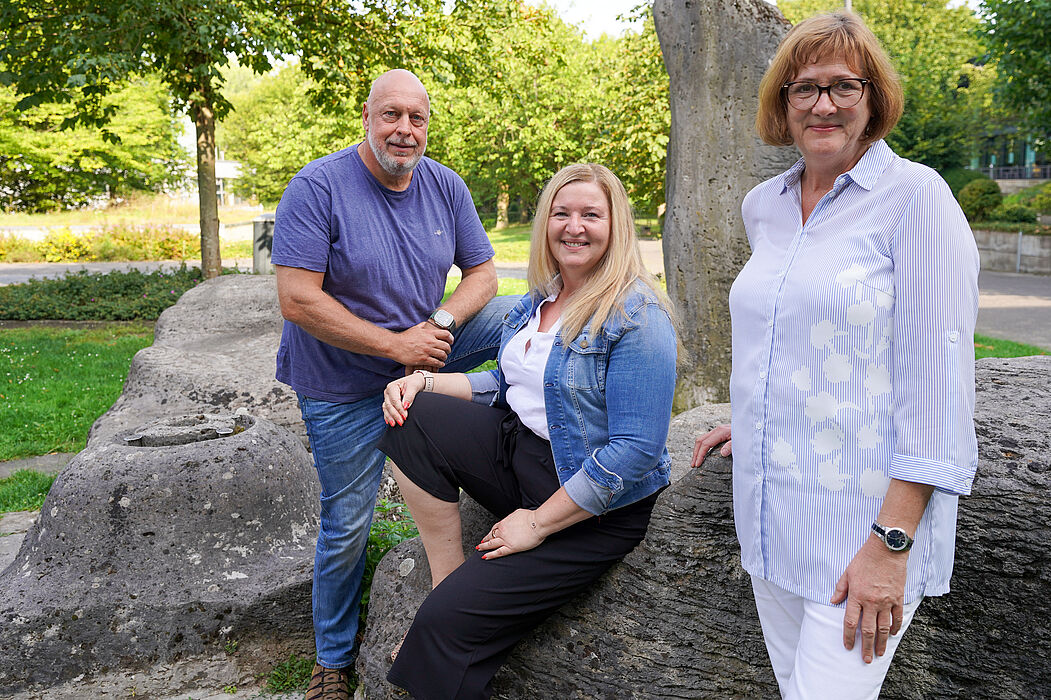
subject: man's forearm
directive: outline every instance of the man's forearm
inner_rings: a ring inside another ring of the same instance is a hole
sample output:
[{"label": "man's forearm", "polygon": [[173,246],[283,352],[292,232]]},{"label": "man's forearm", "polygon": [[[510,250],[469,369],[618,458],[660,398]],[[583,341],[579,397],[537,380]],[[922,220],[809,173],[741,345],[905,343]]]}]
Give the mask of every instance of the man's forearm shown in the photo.
[{"label": "man's forearm", "polygon": [[461,326],[482,309],[496,294],[498,287],[498,282],[494,264],[491,259],[480,265],[464,270],[461,281],[448,299],[441,307],[452,314],[458,326]]}]

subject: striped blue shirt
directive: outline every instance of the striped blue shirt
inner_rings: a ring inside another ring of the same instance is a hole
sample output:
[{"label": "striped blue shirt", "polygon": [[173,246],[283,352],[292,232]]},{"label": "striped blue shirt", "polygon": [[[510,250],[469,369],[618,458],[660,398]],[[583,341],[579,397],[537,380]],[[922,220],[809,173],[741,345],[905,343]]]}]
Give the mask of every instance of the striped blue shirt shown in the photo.
[{"label": "striped blue shirt", "polygon": [[974,388],[973,330],[977,314],[979,261],[973,234],[948,187],[935,171],[897,156],[882,140],[872,145],[852,170],[841,175],[802,226],[800,183],[804,162],[754,188],[743,201],[743,216],[752,254],[730,291],[733,361],[731,385],[735,517],[745,570],[797,595],[827,605],[840,575],[868,537],[891,478],[933,485],[936,489],[920,523],[908,561],[905,601],[947,593],[952,568],[958,495],[969,493],[978,458],[973,422]]}]

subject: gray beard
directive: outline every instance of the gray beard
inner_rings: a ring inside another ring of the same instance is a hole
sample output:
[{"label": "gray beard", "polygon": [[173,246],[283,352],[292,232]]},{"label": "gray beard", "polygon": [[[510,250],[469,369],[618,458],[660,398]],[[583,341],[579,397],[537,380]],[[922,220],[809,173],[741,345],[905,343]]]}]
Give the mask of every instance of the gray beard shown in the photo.
[{"label": "gray beard", "polygon": [[374,156],[383,170],[390,175],[394,177],[399,177],[410,173],[418,163],[423,155],[423,149],[418,150],[416,154],[407,162],[403,164],[398,162],[384,150],[385,143],[381,142],[377,143],[373,136],[370,134],[367,139],[368,144]]}]

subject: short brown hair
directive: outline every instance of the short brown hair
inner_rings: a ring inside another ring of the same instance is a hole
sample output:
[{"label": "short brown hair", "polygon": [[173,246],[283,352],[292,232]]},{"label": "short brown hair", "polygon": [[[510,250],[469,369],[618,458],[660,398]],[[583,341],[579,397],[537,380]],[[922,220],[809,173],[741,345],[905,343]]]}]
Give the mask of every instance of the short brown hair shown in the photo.
[{"label": "short brown hair", "polygon": [[771,145],[786,146],[793,143],[787,124],[787,103],[782,86],[793,78],[804,65],[827,59],[840,59],[871,82],[866,85],[871,113],[870,119],[862,138],[862,143],[871,143],[884,137],[895,125],[903,112],[904,96],[900,79],[879,41],[858,15],[843,10],[809,17],[793,27],[782,41],[761,82],[756,127],[760,138]]}]

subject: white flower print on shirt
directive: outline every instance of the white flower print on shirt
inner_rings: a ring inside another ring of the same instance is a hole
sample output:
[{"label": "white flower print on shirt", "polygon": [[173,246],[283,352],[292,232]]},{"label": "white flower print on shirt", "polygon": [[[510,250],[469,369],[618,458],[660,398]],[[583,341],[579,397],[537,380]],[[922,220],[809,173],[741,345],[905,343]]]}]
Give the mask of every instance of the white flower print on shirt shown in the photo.
[{"label": "white flower print on shirt", "polygon": [[834,424],[832,427],[826,428],[819,431],[815,434],[811,442],[814,452],[820,455],[828,455],[842,448],[844,435],[841,427]]},{"label": "white flower print on shirt", "polygon": [[793,448],[787,441],[780,437],[774,443],[771,455],[773,462],[785,468],[789,473],[798,483],[802,484],[802,477]]},{"label": "white flower print on shirt", "polygon": [[832,383],[839,383],[844,382],[850,379],[852,372],[852,365],[848,356],[837,353],[831,353],[824,361],[822,366],[826,379]]},{"label": "white flower print on shirt", "polygon": [[805,367],[801,367],[793,372],[790,379],[792,384],[800,391],[807,392],[811,390],[812,386],[808,369]]},{"label": "white flower print on shirt", "polygon": [[862,474],[860,478],[860,484],[863,492],[866,497],[877,498],[883,498],[889,486],[890,479],[883,471],[871,468],[867,468]]},{"label": "white flower print on shirt", "polygon": [[846,481],[853,477],[840,471],[838,456],[818,463],[818,483],[830,491],[839,491],[843,489]]}]

